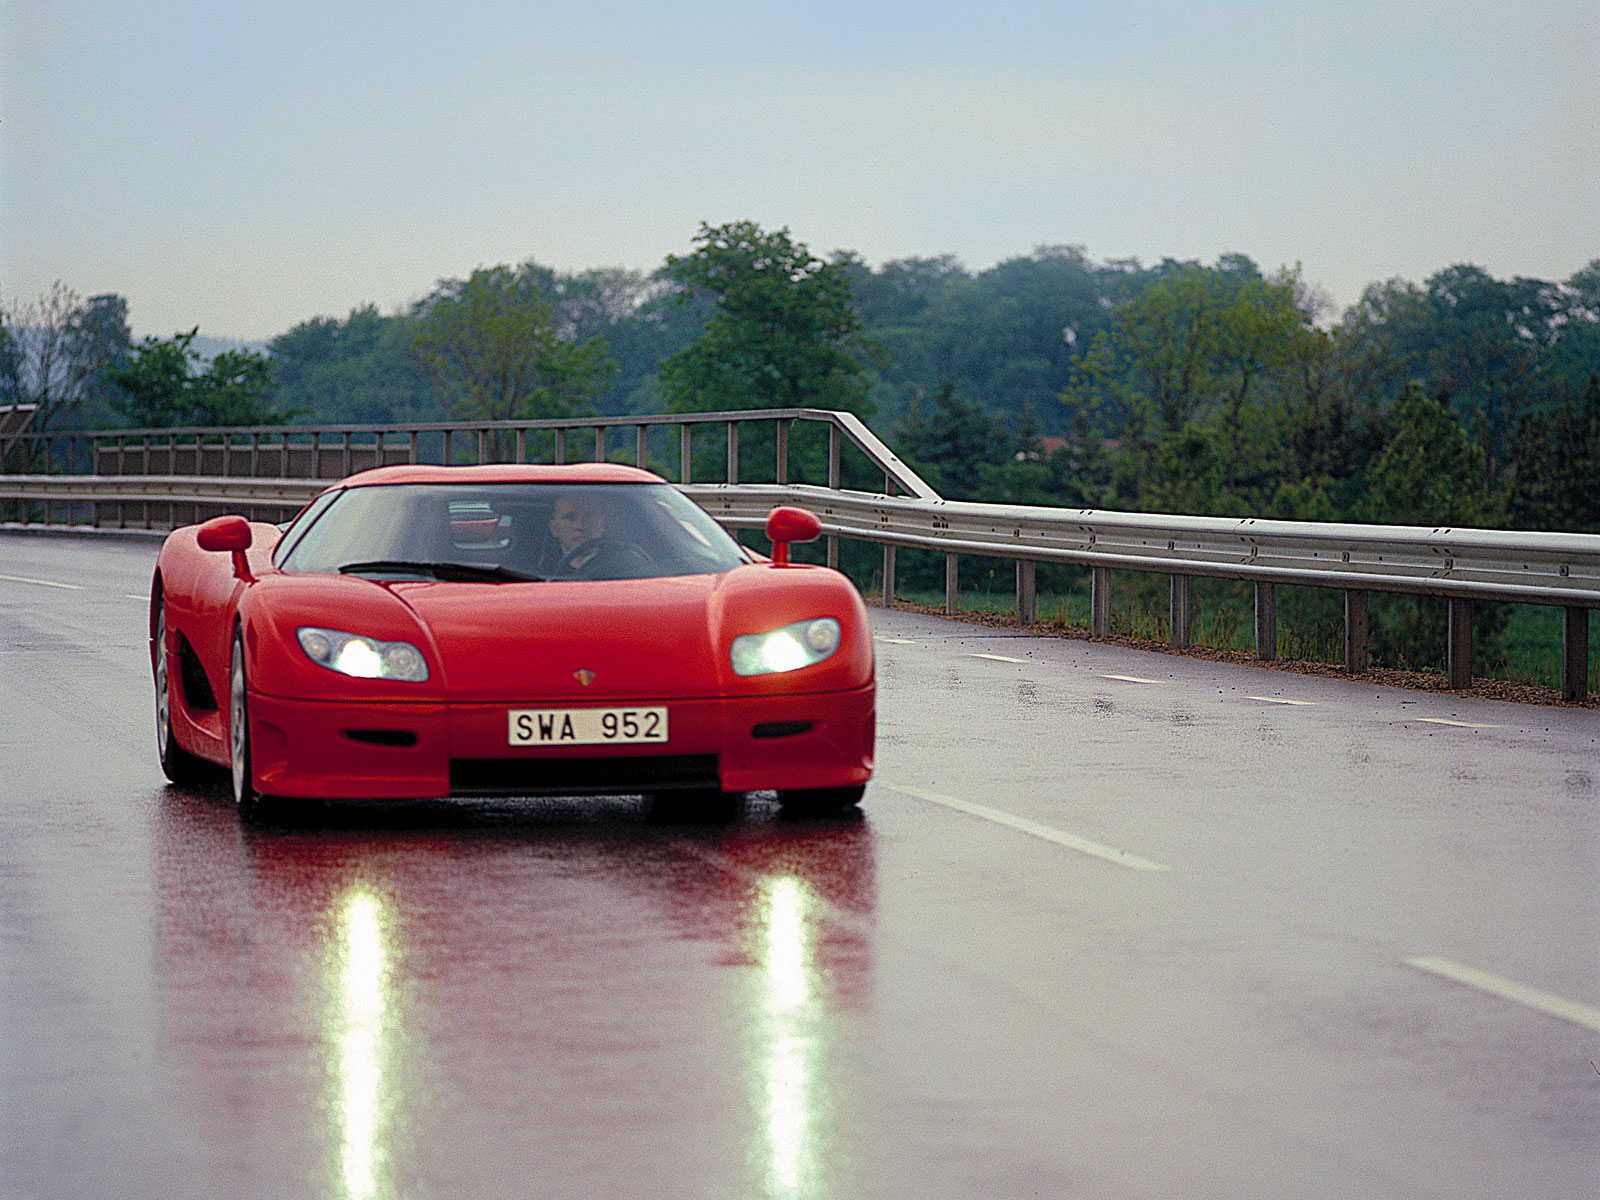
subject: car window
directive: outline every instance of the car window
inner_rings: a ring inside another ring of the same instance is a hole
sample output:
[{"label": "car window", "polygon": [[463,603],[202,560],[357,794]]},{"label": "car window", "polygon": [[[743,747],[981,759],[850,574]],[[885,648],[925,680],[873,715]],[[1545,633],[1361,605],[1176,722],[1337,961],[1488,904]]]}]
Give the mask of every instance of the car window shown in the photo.
[{"label": "car window", "polygon": [[[279,564],[284,570],[332,572],[355,563],[448,563],[499,568],[541,578],[632,578],[711,573],[727,570],[746,561],[736,541],[687,497],[668,484],[418,483],[350,487],[338,493],[296,537]],[[576,545],[581,571],[568,556]]]},{"label": "car window", "polygon": [[283,527],[284,535],[274,549],[273,556],[274,565],[280,565],[296,543],[340,493],[336,490],[323,493],[315,498],[292,520]]}]

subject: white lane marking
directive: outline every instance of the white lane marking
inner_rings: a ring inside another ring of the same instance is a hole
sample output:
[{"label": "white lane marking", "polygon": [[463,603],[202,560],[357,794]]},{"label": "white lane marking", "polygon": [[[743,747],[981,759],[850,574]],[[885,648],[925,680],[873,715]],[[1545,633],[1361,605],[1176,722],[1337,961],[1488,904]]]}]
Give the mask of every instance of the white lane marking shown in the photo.
[{"label": "white lane marking", "polygon": [[887,644],[900,645],[908,645],[915,644],[913,639],[894,638],[881,636],[874,639]]},{"label": "white lane marking", "polygon": [[1165,871],[1168,866],[1018,816],[942,794],[879,781],[880,785],[916,798],[999,824],[1069,849],[1132,869],[1143,871]]},{"label": "white lane marking", "polygon": [[37,585],[67,590],[86,590],[82,585],[78,585],[4,574],[0,574],[0,580]]},{"label": "white lane marking", "polygon": [[1526,1006],[1558,1018],[1600,1032],[1600,1009],[1533,988],[1499,976],[1446,959],[1433,957],[1421,957],[1405,960],[1408,966]]},{"label": "white lane marking", "polygon": [[124,594],[124,598],[139,601],[147,601],[149,596],[136,594]]},{"label": "white lane marking", "polygon": [[1245,696],[1246,699],[1275,704],[1299,706],[1315,706],[1317,702],[1313,702],[1295,699],[1259,696]]},{"label": "white lane marking", "polygon": [[1475,729],[1482,729],[1499,728],[1499,725],[1464,722],[1440,718],[1408,718],[1413,720],[1425,723],[1433,723],[1448,726]]},{"label": "white lane marking", "polygon": [[968,657],[1011,663],[1025,664],[1030,660],[1002,655],[983,653],[969,653]]},{"label": "white lane marking", "polygon": [[1156,684],[1161,681],[1128,675],[1118,674],[1102,674],[1100,678],[1143,684]]}]

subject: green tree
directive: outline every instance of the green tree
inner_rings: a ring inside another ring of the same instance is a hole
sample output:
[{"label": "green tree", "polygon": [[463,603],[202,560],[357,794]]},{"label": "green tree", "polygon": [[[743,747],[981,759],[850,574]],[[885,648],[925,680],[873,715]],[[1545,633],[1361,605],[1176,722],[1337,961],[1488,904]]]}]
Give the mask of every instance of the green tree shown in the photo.
[{"label": "green tree", "polygon": [[[1364,516],[1375,523],[1439,527],[1483,527],[1493,523],[1494,511],[1481,486],[1482,455],[1453,414],[1442,403],[1428,396],[1419,382],[1408,386],[1395,415],[1395,433],[1370,471]],[[1397,595],[1375,597],[1371,611],[1373,655],[1376,662],[1406,668],[1435,668],[1442,662],[1447,622],[1445,603],[1437,597]],[[1474,662],[1480,670],[1503,657],[1502,640],[1508,617],[1507,606],[1481,603],[1474,606]]]},{"label": "green tree", "polygon": [[1535,401],[1537,369],[1555,333],[1553,292],[1537,279],[1497,280],[1476,266],[1452,266],[1428,279],[1428,294],[1440,334],[1431,359],[1441,384],[1470,423],[1480,446],[1483,491],[1494,491],[1509,435],[1522,414]]},{"label": "green tree", "polygon": [[930,484],[948,499],[975,499],[983,480],[983,466],[1002,463],[1011,451],[1013,440],[987,408],[957,395],[952,382],[945,380],[926,414],[916,405],[898,427],[893,441],[899,453],[925,474]]},{"label": "green tree", "polygon": [[458,419],[479,420],[539,419],[576,415],[599,393],[614,367],[603,338],[594,336],[580,342],[563,339],[556,328],[554,309],[539,285],[540,269],[530,263],[516,269],[505,265],[474,270],[467,280],[446,282],[421,308],[412,344],[419,363],[435,383],[448,410]]},{"label": "green tree", "polygon": [[692,254],[666,258],[666,273],[682,287],[684,302],[709,296],[715,303],[699,337],[660,364],[660,389],[672,412],[816,406],[867,414],[867,367],[877,348],[864,336],[845,268],[819,259],[785,229],[769,233],[747,220],[715,227],[702,223]]},{"label": "green tree", "polygon": [[1063,399],[1070,410],[1108,413],[1123,435],[1111,462],[1109,501],[1120,506],[1190,513],[1242,514],[1262,510],[1285,478],[1322,473],[1290,462],[1287,397],[1299,389],[1315,400],[1324,386],[1319,358],[1325,337],[1313,328],[1297,270],[1266,280],[1247,257],[1230,254],[1208,269],[1192,263],[1165,263],[1142,292],[1115,309],[1110,324],[1083,355]]},{"label": "green tree", "polygon": [[1079,362],[1071,393],[1097,395],[1127,417],[1140,408],[1149,410],[1165,433],[1177,433],[1213,399],[1219,388],[1220,313],[1227,300],[1227,285],[1215,273],[1191,263],[1180,267],[1114,312],[1111,329],[1099,334]]},{"label": "green tree", "polygon": [[1581,395],[1548,412],[1525,414],[1511,438],[1508,502],[1510,519],[1516,528],[1600,533],[1600,375],[1591,375]]},{"label": "green tree", "polygon": [[700,335],[711,307],[709,302],[679,303],[680,288],[661,270],[648,275],[618,268],[602,268],[568,275],[551,273],[550,286],[558,335],[577,342],[601,335],[618,368],[594,403],[601,413],[645,413],[661,411],[657,374],[660,364]]},{"label": "green tree", "polygon": [[440,421],[448,415],[412,350],[417,320],[410,313],[382,314],[371,304],[353,309],[343,321],[321,315],[298,324],[271,340],[269,348],[277,381],[276,399],[284,406],[307,409],[323,422]]},{"label": "green tree", "polygon": [[124,361],[108,369],[107,377],[114,390],[109,405],[119,422],[134,428],[155,428],[189,425],[190,364],[199,358],[190,345],[197,334],[198,327],[168,339],[148,337],[128,353]]},{"label": "green tree", "polygon": [[1465,421],[1479,446],[1481,488],[1486,494],[1497,491],[1510,437],[1524,413],[1548,403],[1551,391],[1575,391],[1596,367],[1595,311],[1584,300],[1585,273],[1580,271],[1566,286],[1528,278],[1497,280],[1479,267],[1462,264],[1438,271],[1420,287],[1398,279],[1370,286],[1344,321],[1344,332],[1355,353],[1350,361],[1364,376],[1365,389],[1386,399],[1399,395],[1407,383],[1420,380],[1429,393],[1444,396]]},{"label": "green tree", "polygon": [[1253,277],[1244,278],[1218,314],[1216,355],[1212,373],[1220,391],[1219,438],[1223,464],[1223,486],[1231,493],[1238,489],[1247,465],[1253,465],[1258,476],[1264,473],[1263,452],[1274,438],[1247,435],[1247,424],[1260,423],[1269,410],[1263,402],[1263,392],[1274,385],[1284,373],[1315,352],[1305,343],[1316,338],[1308,314],[1296,306],[1295,290],[1299,269],[1271,281]]},{"label": "green tree", "polygon": [[124,360],[107,368],[104,375],[111,388],[107,404],[116,417],[134,429],[185,426],[283,425],[299,414],[297,410],[277,410],[271,398],[274,387],[273,364],[266,355],[250,350],[226,350],[200,369],[201,357],[191,346],[199,327],[167,339],[148,337],[129,351]]},{"label": "green tree", "polygon": [[1481,486],[1481,454],[1458,421],[1439,401],[1427,395],[1419,382],[1409,385],[1394,415],[1395,433],[1369,472],[1363,518],[1376,523],[1403,525],[1481,527],[1492,523],[1493,510]]}]

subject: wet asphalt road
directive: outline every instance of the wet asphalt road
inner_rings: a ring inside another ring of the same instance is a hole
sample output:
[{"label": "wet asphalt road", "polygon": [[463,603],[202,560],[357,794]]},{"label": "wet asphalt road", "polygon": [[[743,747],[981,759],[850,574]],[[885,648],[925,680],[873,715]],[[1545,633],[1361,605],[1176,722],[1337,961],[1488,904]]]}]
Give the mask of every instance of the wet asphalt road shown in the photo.
[{"label": "wet asphalt road", "polygon": [[154,542],[0,536],[0,1199],[60,1197],[1516,1197],[1600,1196],[1600,720],[1595,714],[1414,694],[878,612],[880,769],[859,819],[785,824],[760,796],[726,826],[655,825],[638,801],[325,809],[302,828],[241,828],[223,793],[166,787],[155,762],[145,619]]}]

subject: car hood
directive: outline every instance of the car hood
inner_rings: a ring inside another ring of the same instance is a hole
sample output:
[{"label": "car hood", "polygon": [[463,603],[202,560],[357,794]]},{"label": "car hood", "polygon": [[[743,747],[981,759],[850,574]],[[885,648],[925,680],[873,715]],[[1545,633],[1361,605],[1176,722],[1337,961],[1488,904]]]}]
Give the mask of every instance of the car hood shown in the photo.
[{"label": "car hood", "polygon": [[524,700],[591,702],[609,699],[677,698],[720,694],[729,674],[720,628],[727,574],[632,580],[490,584],[444,582],[384,584],[415,614],[428,635],[452,700],[493,702]]}]

